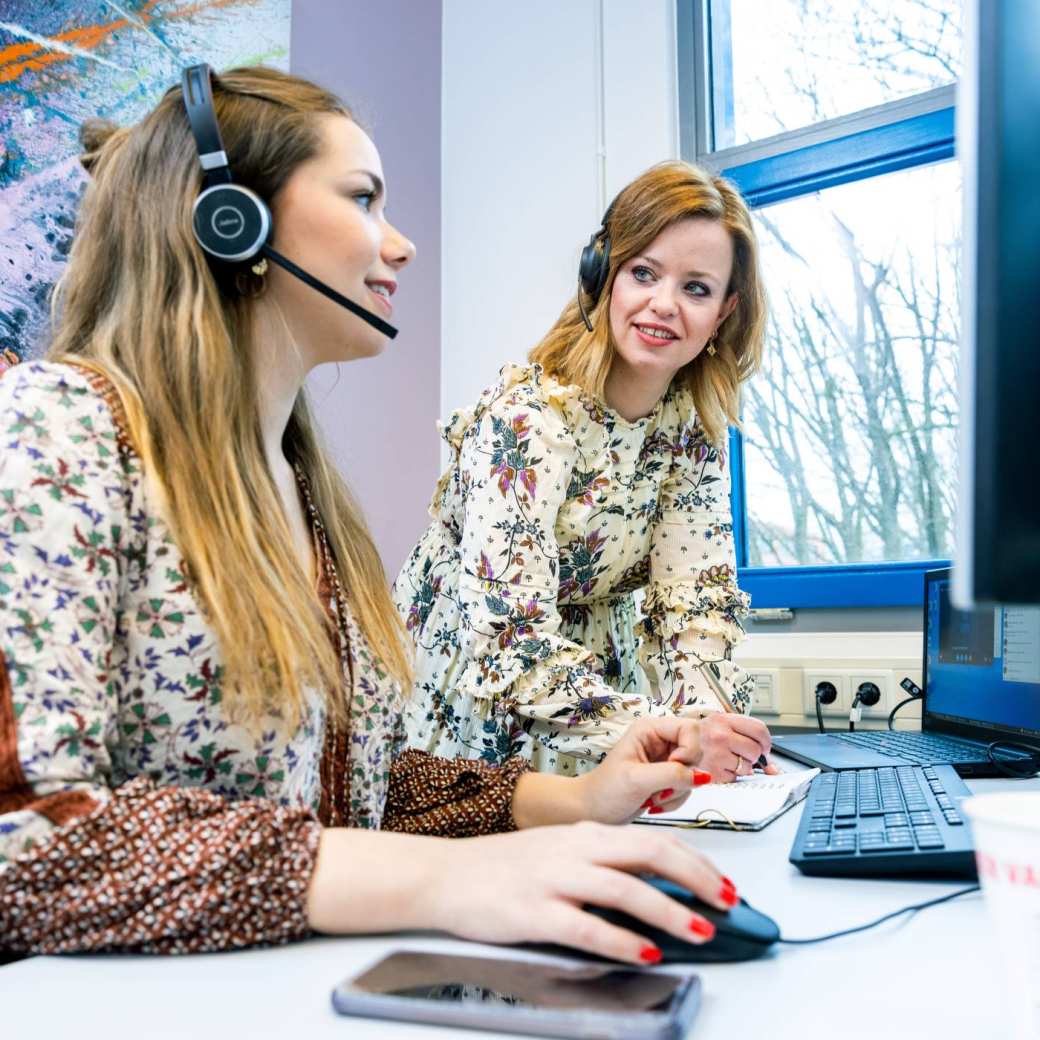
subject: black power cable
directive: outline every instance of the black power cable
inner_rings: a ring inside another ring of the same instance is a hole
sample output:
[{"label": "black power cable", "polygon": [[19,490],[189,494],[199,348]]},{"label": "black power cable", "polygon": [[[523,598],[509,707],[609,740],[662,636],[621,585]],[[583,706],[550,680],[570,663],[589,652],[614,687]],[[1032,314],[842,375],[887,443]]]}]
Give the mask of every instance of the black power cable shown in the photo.
[{"label": "black power cable", "polygon": [[826,681],[820,681],[816,686],[814,691],[816,714],[818,724],[819,732],[824,734],[825,730],[822,715],[821,704],[832,704],[837,698],[837,690],[833,683]]},{"label": "black power cable", "polygon": [[1040,749],[1019,742],[1008,740],[999,740],[989,743],[986,750],[988,759],[1003,776],[1014,779],[1029,779],[1040,775]]},{"label": "black power cable", "polygon": [[880,688],[874,682],[866,681],[861,683],[857,689],[852,702],[849,719],[849,730],[854,731],[856,722],[861,718],[860,704],[870,707],[877,704],[881,698]]},{"label": "black power cable", "polygon": [[888,716],[888,730],[894,730],[894,720],[897,712],[904,706],[913,702],[918,699],[916,696],[912,696],[897,703]]}]

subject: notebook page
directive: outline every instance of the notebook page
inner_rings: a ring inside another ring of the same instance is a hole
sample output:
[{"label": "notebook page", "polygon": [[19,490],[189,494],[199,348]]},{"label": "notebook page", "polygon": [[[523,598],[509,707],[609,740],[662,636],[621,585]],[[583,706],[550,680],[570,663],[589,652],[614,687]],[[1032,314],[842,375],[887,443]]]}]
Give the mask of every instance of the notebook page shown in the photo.
[{"label": "notebook page", "polygon": [[693,822],[704,810],[716,810],[699,817],[722,821],[721,811],[737,824],[756,824],[778,812],[790,801],[797,801],[804,797],[813,778],[819,773],[819,768],[774,775],[756,774],[725,784],[712,783],[694,789],[685,803],[679,809],[640,818],[652,823]]}]

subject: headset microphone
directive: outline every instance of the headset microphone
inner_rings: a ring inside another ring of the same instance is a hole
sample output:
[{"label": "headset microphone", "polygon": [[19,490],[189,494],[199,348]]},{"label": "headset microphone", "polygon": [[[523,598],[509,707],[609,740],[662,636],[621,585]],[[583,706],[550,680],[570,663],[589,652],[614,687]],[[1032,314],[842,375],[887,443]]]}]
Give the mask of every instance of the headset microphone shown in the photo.
[{"label": "headset microphone", "polygon": [[226,263],[246,263],[258,256],[266,257],[318,292],[350,311],[390,338],[396,337],[398,330],[384,320],[325,284],[273,249],[268,243],[273,230],[269,207],[256,193],[241,185],[234,183],[217,122],[212,93],[212,72],[209,65],[201,64],[184,69],[182,76],[182,89],[184,101],[203,172],[203,189],[194,203],[192,225],[195,238],[206,254]]}]

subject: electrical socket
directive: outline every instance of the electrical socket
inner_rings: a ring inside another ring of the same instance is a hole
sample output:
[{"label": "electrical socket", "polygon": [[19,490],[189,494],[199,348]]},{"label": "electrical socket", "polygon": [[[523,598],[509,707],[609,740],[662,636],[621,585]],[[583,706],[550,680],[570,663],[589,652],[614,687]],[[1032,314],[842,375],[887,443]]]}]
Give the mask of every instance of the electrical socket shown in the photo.
[{"label": "electrical socket", "polygon": [[840,669],[804,669],[802,675],[804,713],[811,718],[815,718],[816,707],[815,690],[818,682],[832,682],[838,692],[837,699],[830,704],[820,705],[823,716],[848,716],[851,705],[848,672]]},{"label": "electrical socket", "polygon": [[851,669],[846,672],[848,678],[849,704],[850,710],[852,701],[858,688],[862,683],[871,682],[877,685],[881,692],[881,697],[877,704],[872,706],[861,705],[863,717],[887,717],[895,704],[894,693],[894,678],[892,670],[878,669]]},{"label": "electrical socket", "polygon": [[754,684],[753,689],[752,711],[754,715],[769,714],[779,714],[780,710],[779,698],[780,684],[780,669],[756,668],[748,670]]}]

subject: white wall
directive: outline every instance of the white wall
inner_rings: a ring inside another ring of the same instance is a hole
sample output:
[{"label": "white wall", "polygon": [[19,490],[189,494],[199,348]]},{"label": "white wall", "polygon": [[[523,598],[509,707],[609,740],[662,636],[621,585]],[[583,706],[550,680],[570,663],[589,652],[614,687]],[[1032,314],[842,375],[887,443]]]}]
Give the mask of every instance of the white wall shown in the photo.
[{"label": "white wall", "polygon": [[674,0],[531,0],[516,6],[484,0],[443,0],[442,177],[442,295],[441,414],[472,403],[505,361],[522,361],[576,290],[578,257],[615,192],[650,164],[678,156]]},{"label": "white wall", "polygon": [[379,148],[387,183],[389,218],[417,245],[416,261],[401,272],[393,320],[401,332],[380,357],[347,365],[319,367],[308,381],[316,409],[337,461],[361,504],[391,581],[428,522],[427,507],[438,475],[439,451],[435,425],[439,409],[440,355],[440,141],[441,13],[439,0],[379,0],[378,17],[372,18],[373,6],[361,0],[293,0],[291,69],[334,90],[350,105]]}]

